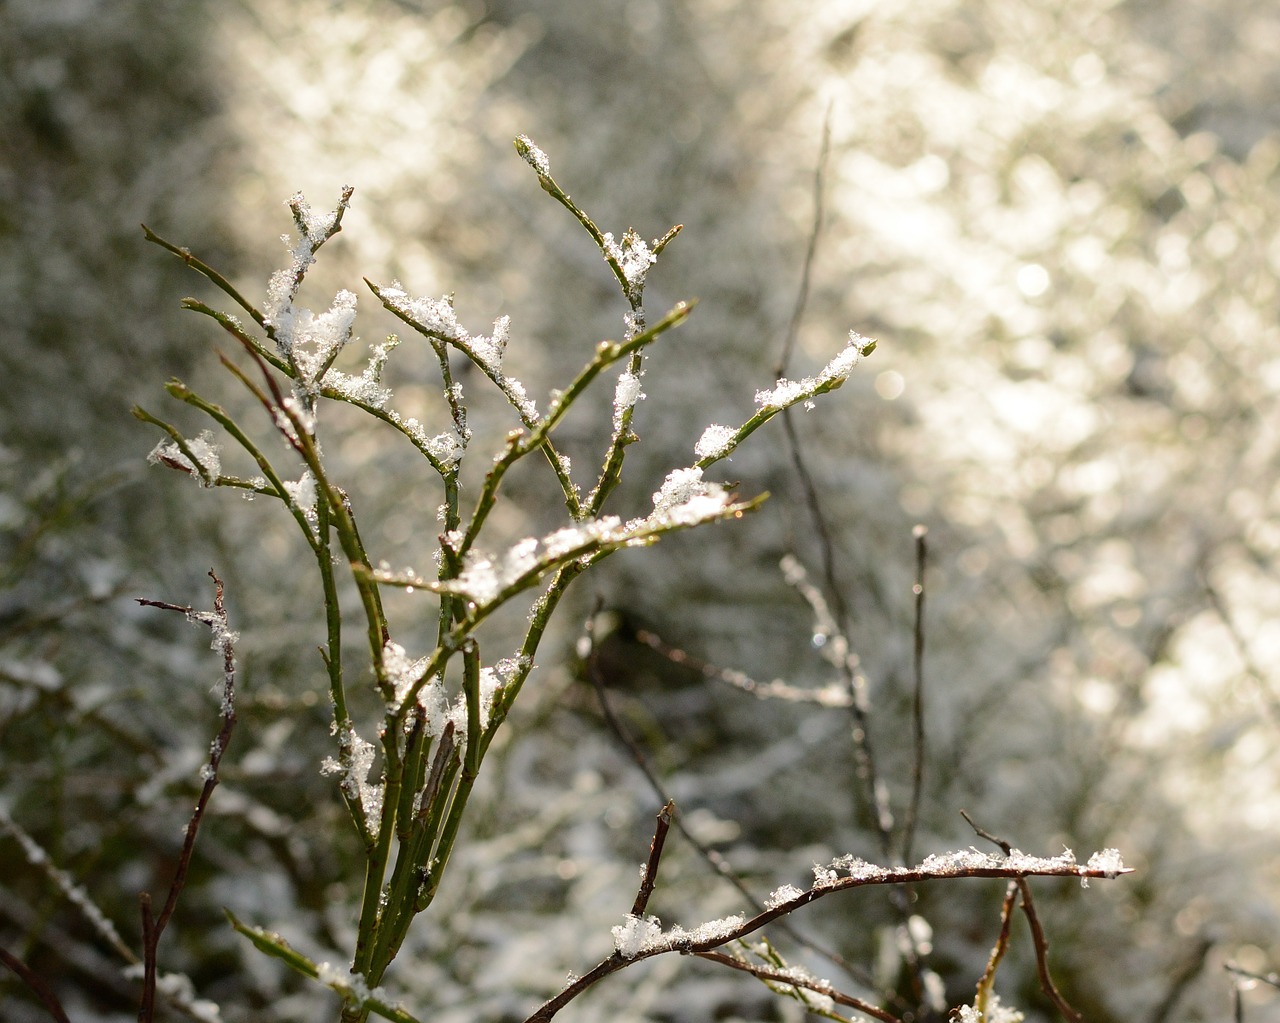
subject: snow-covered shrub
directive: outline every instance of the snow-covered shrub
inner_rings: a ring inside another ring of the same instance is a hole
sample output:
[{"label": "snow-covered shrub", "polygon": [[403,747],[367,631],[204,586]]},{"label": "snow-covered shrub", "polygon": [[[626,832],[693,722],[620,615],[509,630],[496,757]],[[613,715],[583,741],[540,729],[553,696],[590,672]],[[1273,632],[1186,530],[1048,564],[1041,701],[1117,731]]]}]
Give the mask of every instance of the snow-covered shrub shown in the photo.
[{"label": "snow-covered shrub", "polygon": [[[166,389],[217,427],[193,436],[138,406],[134,415],[166,433],[149,460],[188,476],[200,486],[281,502],[314,557],[327,635],[320,654],[332,715],[333,752],[319,767],[337,780],[359,866],[354,933],[347,932],[341,968],[301,950],[242,906],[226,910],[232,926],[253,947],[337,994],[343,1021],[416,1018],[384,983],[414,924],[454,882],[449,868],[482,767],[532,673],[546,629],[572,582],[606,557],[691,528],[740,519],[760,504],[706,474],[770,419],[841,387],[875,342],[851,331],[843,349],[818,372],[794,380],[781,376],[755,395],[756,411],[737,427],[709,426],[693,446],[694,461],[667,474],[643,512],[625,517],[604,511],[621,478],[628,447],[637,442],[636,411],[651,347],[692,312],[683,302],[651,325],[643,301],[647,273],[680,228],[648,243],[630,229],[619,240],[600,230],[553,180],[547,156],[523,135],[515,144],[543,188],[574,216],[596,244],[625,301],[623,340],[600,342],[572,382],[552,393],[544,410],[504,365],[511,320],[500,316],[489,336],[462,327],[450,299],[413,298],[399,283],[367,286],[382,305],[427,342],[440,377],[432,431],[397,406],[386,365],[399,337],[375,345],[359,375],[337,367],[353,335],[357,297],[344,289],[321,315],[299,305],[300,290],[318,252],[341,228],[352,190],[327,214],[315,212],[300,194],[289,200],[295,227],[287,266],[273,274],[261,308],[188,250],[145,232],[235,300],[240,316],[189,298],[185,306],[212,319],[241,348],[239,359],[221,353],[222,366],[248,391],[262,424],[256,428],[176,379]],[[727,915],[687,929],[645,915],[675,807],[669,799],[660,814],[639,890],[623,923],[613,928],[614,952],[528,1015],[544,1021],[599,981],[640,961],[670,953],[699,956],[753,975],[812,1010],[832,1016],[838,1003],[886,1021],[948,1007],[942,980],[920,962],[928,926],[903,906],[907,971],[916,986],[893,1012],[786,962],[770,944],[746,941],[766,925],[823,898],[857,887],[906,885],[971,877],[1012,878],[1001,916],[1002,954],[1018,895],[1034,921],[1028,875],[1113,878],[1126,870],[1114,849],[1078,863],[1070,850],[1052,859],[1026,855],[1001,842],[1002,855],[969,850],[878,867],[850,854],[816,867],[810,888],[781,884],[748,914]],[[193,849],[236,724],[237,658],[221,580],[217,579],[212,613],[161,603],[210,628],[223,661],[219,730],[200,773],[201,791],[162,910],[143,899],[143,952],[136,956],[99,908],[6,811],[0,824],[127,963],[126,975],[143,977],[142,1019],[151,1020],[157,994],[195,1018],[217,1019],[220,1011],[184,975],[159,972],[160,942],[193,865]],[[430,569],[396,568],[371,556],[351,492],[337,481],[323,453],[334,405],[362,410],[413,448],[439,492],[417,496],[418,507],[436,506]],[[564,525],[491,554],[480,545],[490,517],[505,500],[505,476],[526,459],[544,461],[551,494],[568,512]],[[611,414],[592,487],[584,494],[568,457],[557,448],[558,428],[588,388],[617,366]],[[473,434],[462,368],[470,364],[505,401],[516,423],[476,484],[463,475]],[[858,724],[866,733],[865,685],[839,626],[793,565],[788,572],[812,601]],[[523,636],[511,656],[484,658],[485,624],[515,600],[525,606]],[[890,811],[864,733],[853,740],[887,857],[896,855]],[[434,622],[434,642],[415,657],[399,642],[401,617]],[[57,1017],[62,1013],[56,994],[7,952],[5,961]],[[1000,958],[994,954],[978,990],[979,1019]],[[1034,925],[1036,959],[1047,979],[1045,939]],[[394,612],[387,597],[397,589],[406,598]],[[913,820],[902,841],[903,857],[910,851]],[[344,944],[311,934],[311,944]],[[476,496],[464,499],[464,478]]]}]

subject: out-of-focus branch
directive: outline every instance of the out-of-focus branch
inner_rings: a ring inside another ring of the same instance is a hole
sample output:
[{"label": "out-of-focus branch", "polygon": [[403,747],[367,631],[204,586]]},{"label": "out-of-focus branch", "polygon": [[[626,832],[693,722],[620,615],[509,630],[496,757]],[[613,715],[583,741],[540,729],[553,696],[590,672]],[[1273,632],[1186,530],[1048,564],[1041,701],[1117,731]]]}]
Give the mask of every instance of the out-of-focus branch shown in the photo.
[{"label": "out-of-focus branch", "polygon": [[0,949],[0,963],[9,968],[32,992],[57,1023],[70,1023],[69,1018],[56,995],[40,976],[30,969],[22,960],[3,949]]},{"label": "out-of-focus branch", "polygon": [[734,969],[749,973],[767,983],[807,989],[824,996],[839,1004],[849,1006],[864,1014],[887,1023],[902,1023],[898,1017],[866,1001],[839,991],[825,981],[810,977],[800,970],[781,970],[754,963],[717,951],[691,953],[696,956]]},{"label": "out-of-focus branch", "polygon": [[916,525],[913,531],[916,553],[916,578],[913,588],[915,599],[913,638],[913,710],[914,742],[911,793],[907,809],[904,815],[902,835],[903,862],[910,862],[922,791],[926,750],[923,661],[925,641],[924,612],[925,596],[925,573],[927,557],[926,526]]},{"label": "out-of-focus branch", "polygon": [[[626,749],[652,789],[665,805],[675,806],[674,799],[649,762],[647,755],[614,713],[600,669],[594,626],[601,606],[598,600],[585,626],[585,634],[588,644],[586,670],[594,688],[607,726]],[[764,911],[765,906],[748,888],[728,861],[716,850],[705,844],[688,830],[679,814],[673,814],[671,821],[681,835],[718,874],[734,887],[757,913]],[[836,952],[820,945],[784,923],[780,928],[796,943],[822,956],[868,985],[873,983],[863,970],[848,962]],[[719,669],[705,664],[704,674],[718,673]],[[676,657],[671,657],[672,663],[685,663]],[[659,644],[657,637],[650,637]],[[655,646],[662,652],[663,646]]]}]

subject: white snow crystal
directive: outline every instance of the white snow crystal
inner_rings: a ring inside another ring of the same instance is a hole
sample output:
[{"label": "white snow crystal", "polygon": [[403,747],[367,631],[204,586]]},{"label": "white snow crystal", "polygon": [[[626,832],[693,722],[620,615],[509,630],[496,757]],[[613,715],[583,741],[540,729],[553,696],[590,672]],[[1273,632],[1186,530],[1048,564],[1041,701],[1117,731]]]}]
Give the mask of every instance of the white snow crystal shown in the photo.
[{"label": "white snow crystal", "polygon": [[290,503],[305,515],[308,520],[314,521],[317,496],[317,490],[316,481],[309,467],[303,473],[297,482],[285,481],[283,485],[289,497]]},{"label": "white snow crystal", "polygon": [[625,958],[631,959],[661,944],[663,936],[659,919],[652,916],[645,918],[633,915],[628,915],[624,924],[612,927],[612,932],[616,951]]},{"label": "white snow crystal", "polygon": [[176,442],[161,442],[149,453],[147,461],[151,464],[163,464],[188,472],[201,487],[211,486],[220,475],[220,448],[214,441],[212,431],[205,430],[196,438],[188,438],[186,444],[198,466],[187,457]]},{"label": "white snow crystal", "polygon": [[606,255],[616,263],[629,286],[635,288],[643,284],[649,268],[657,259],[642,238],[634,231],[629,229],[623,236],[619,245],[610,231],[603,235],[603,247]]},{"label": "white snow crystal", "polygon": [[769,894],[764,903],[765,909],[772,910],[804,894],[800,889],[790,884],[784,884]]},{"label": "white snow crystal", "polygon": [[580,550],[586,553],[598,544],[624,540],[629,535],[617,516],[606,516],[557,530],[543,538],[528,537],[517,542],[500,558],[476,549],[469,550],[462,570],[455,579],[443,581],[435,587],[440,591],[460,594],[479,605],[490,603],[505,589],[530,573],[548,569],[568,554]]},{"label": "white snow crystal", "polygon": [[667,475],[659,491],[653,494],[652,499],[656,511],[665,511],[688,502],[694,498],[715,493],[718,485],[702,482],[703,469],[696,467],[673,470]]},{"label": "white snow crystal", "polygon": [[546,176],[550,174],[549,160],[547,156],[527,135],[522,134],[517,137],[516,144],[517,150],[523,159],[540,175]]},{"label": "white snow crystal", "polygon": [[1108,848],[1092,854],[1086,864],[1086,869],[1104,872],[1106,877],[1113,878],[1126,869],[1120,851],[1114,848]]},{"label": "white snow crystal", "polygon": [[958,1023],[1021,1023],[1026,1018],[1021,1011],[1002,1005],[998,996],[993,993],[988,997],[985,1015],[973,1006],[967,1005],[960,1007],[955,1018]]},{"label": "white snow crystal", "polygon": [[768,410],[782,409],[813,397],[820,388],[829,389],[842,383],[850,374],[864,353],[875,344],[873,340],[851,331],[846,346],[823,369],[816,377],[807,376],[798,381],[792,381],[785,378],[779,379],[772,389],[758,391],[755,396],[755,402],[761,409]]},{"label": "white snow crystal", "polygon": [[855,856],[850,853],[832,860],[829,869],[846,871],[851,878],[863,880],[874,880],[889,876],[893,871]]},{"label": "white snow crystal", "polygon": [[615,429],[620,429],[624,413],[633,408],[636,402],[645,398],[641,388],[640,375],[627,371],[621,374],[617,380],[613,405],[613,424]]},{"label": "white snow crystal", "polygon": [[714,424],[708,426],[695,445],[694,451],[699,459],[724,457],[735,446],[736,430],[722,425]]},{"label": "white snow crystal", "polygon": [[370,831],[376,837],[380,821],[384,791],[383,784],[369,783],[368,776],[375,757],[375,747],[357,734],[353,726],[348,721],[341,730],[340,742],[347,764],[345,768],[337,759],[330,757],[325,759],[321,766],[321,773],[325,775],[341,775],[340,785],[344,792],[358,800]]}]

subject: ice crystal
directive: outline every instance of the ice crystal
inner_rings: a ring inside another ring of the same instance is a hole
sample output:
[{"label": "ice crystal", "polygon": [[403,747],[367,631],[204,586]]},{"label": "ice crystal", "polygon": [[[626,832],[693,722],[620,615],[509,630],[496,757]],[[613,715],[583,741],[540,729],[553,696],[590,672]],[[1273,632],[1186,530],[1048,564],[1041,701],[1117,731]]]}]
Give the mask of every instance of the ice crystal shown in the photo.
[{"label": "ice crystal", "polygon": [[646,397],[641,389],[640,375],[627,371],[621,374],[617,380],[613,405],[613,425],[615,430],[621,428],[624,414],[633,408],[637,401],[642,400]]},{"label": "ice crystal", "polygon": [[382,987],[370,988],[364,975],[345,969],[336,967],[326,961],[317,964],[317,980],[321,983],[353,998],[362,1004],[373,1000],[388,1005],[388,995]]},{"label": "ice crystal", "polygon": [[796,382],[781,377],[772,389],[757,391],[754,402],[763,410],[779,410],[811,398],[821,390],[830,390],[841,385],[848,377],[861,357],[874,348],[876,342],[851,331],[846,346],[823,369],[816,377],[808,376]]},{"label": "ice crystal", "polygon": [[408,656],[404,648],[399,644],[388,640],[383,648],[383,666],[387,678],[394,688],[396,708],[400,706],[408,692],[421,676],[421,670],[426,658],[415,659]]},{"label": "ice crystal", "polygon": [[341,775],[339,785],[349,798],[355,799],[360,806],[370,832],[376,837],[381,814],[384,791],[382,784],[369,783],[368,776],[375,757],[375,747],[357,734],[349,720],[339,730],[341,760],[329,757],[321,764],[321,773],[325,775]]},{"label": "ice crystal", "polygon": [[195,460],[195,465],[183,452],[176,442],[161,442],[149,453],[147,461],[151,464],[162,464],[189,473],[201,487],[213,486],[220,474],[220,448],[215,442],[211,430],[204,430],[198,437],[186,439],[186,446]]},{"label": "ice crystal", "polygon": [[874,880],[889,876],[893,871],[850,854],[846,854],[833,860],[830,865],[830,869],[844,871],[852,878],[862,880]]},{"label": "ice crystal", "polygon": [[1100,871],[1104,873],[1107,878],[1113,878],[1122,872],[1126,870],[1121,854],[1117,849],[1109,848],[1093,853],[1087,862],[1086,869]]},{"label": "ice crystal", "polygon": [[686,929],[678,925],[662,933],[662,941],[664,948],[681,949],[693,946],[713,947],[731,939],[738,933],[745,921],[745,917],[741,913],[705,922],[692,929]]},{"label": "ice crystal", "polygon": [[801,889],[789,884],[784,884],[769,894],[764,903],[765,909],[772,910],[803,895]]},{"label": "ice crystal", "polygon": [[530,537],[520,540],[501,556],[495,556],[476,549],[468,552],[463,569],[455,579],[439,582],[435,588],[440,591],[459,594],[480,605],[491,603],[505,590],[530,574],[548,570],[568,555],[579,551],[586,553],[604,543],[622,542],[628,534],[617,516],[607,516],[557,530],[543,538]]},{"label": "ice crystal", "polygon": [[644,918],[634,915],[628,915],[624,924],[612,927],[615,949],[623,958],[632,959],[663,944],[663,935],[659,918],[651,916]]},{"label": "ice crystal", "polygon": [[708,426],[695,445],[694,452],[700,460],[709,458],[716,459],[726,456],[736,444],[737,430],[721,425],[713,424]]},{"label": "ice crystal", "polygon": [[667,476],[660,490],[653,495],[654,511],[647,520],[653,527],[670,526],[691,526],[717,519],[732,503],[732,495],[720,484],[703,481],[701,468],[696,467],[674,470]]},{"label": "ice crystal", "polygon": [[310,521],[314,523],[316,519],[317,486],[316,481],[309,467],[296,482],[286,481],[282,484],[288,496],[290,504],[299,510]]},{"label": "ice crystal", "polygon": [[550,172],[549,160],[547,156],[527,135],[520,134],[515,141],[516,148],[520,156],[541,176],[548,176]]},{"label": "ice crystal", "polygon": [[295,309],[290,304],[278,310],[272,319],[277,345],[284,354],[291,354],[305,387],[313,388],[323,370],[350,340],[356,312],[357,296],[348,290],[341,290],[337,294],[331,308],[318,316],[308,309]]},{"label": "ice crystal", "polygon": [[392,410],[387,414],[391,421],[401,428],[414,443],[425,450],[446,468],[452,468],[461,458],[464,453],[464,445],[456,433],[451,431],[429,436],[417,418],[402,418],[398,412]]},{"label": "ice crystal", "polygon": [[656,257],[645,242],[634,230],[628,229],[624,234],[619,245],[610,231],[603,235],[602,246],[607,257],[617,265],[631,290],[643,286],[649,267],[656,262]]},{"label": "ice crystal", "polygon": [[470,340],[468,332],[459,324],[450,297],[444,297],[440,299],[414,298],[404,291],[399,282],[394,282],[389,286],[379,289],[379,297],[393,310],[402,314],[417,326],[429,333],[451,341]]},{"label": "ice crystal", "polygon": [[1024,1014],[1016,1009],[1002,1005],[999,997],[993,993],[988,996],[985,1013],[973,1006],[967,1005],[958,1008],[954,1017],[957,1023],[1021,1023],[1025,1018]]},{"label": "ice crystal", "polygon": [[656,512],[664,512],[689,502],[697,498],[721,493],[723,489],[717,484],[704,482],[702,478],[703,470],[697,467],[692,467],[674,470],[668,474],[659,490],[653,494],[652,501]]}]

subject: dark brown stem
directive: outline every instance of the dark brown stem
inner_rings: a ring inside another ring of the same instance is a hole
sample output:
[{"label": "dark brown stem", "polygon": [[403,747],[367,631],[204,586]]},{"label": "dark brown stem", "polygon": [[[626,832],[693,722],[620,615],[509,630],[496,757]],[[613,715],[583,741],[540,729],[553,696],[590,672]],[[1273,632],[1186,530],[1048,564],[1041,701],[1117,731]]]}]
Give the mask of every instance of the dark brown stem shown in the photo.
[{"label": "dark brown stem", "polygon": [[638,917],[643,915],[656,884],[658,869],[666,837],[670,827],[675,809],[675,802],[669,798],[657,815],[654,835],[651,844],[649,857],[645,867],[643,878],[630,914]]},{"label": "dark brown stem", "polygon": [[186,827],[184,841],[166,900],[158,916],[153,917],[150,893],[139,894],[142,923],[144,979],[142,997],[138,1014],[139,1023],[150,1023],[154,1016],[158,943],[173,913],[185,884],[197,836],[208,803],[219,781],[218,770],[236,722],[234,703],[236,672],[233,635],[229,630],[222,581],[213,571],[209,571],[216,588],[213,613],[197,612],[190,608],[161,602],[139,599],[140,604],[183,612],[189,620],[210,626],[222,649],[224,674],[221,710],[222,727],[211,746],[210,757],[203,773],[205,780],[194,811]]},{"label": "dark brown stem", "polygon": [[[1064,1017],[1074,1023],[1083,1023],[1084,1016],[1071,1006],[1058,990],[1050,972],[1048,961],[1048,942],[1034,905],[1031,889],[1025,875],[1015,878],[1022,898],[1022,908],[1031,930],[1037,965],[1037,971],[1042,990]],[[961,814],[979,836],[999,846],[1007,856],[1013,851],[1011,844],[979,827],[963,809]],[[1082,871],[1081,876],[1092,876]]]},{"label": "dark brown stem", "polygon": [[[599,600],[584,629],[590,646],[586,664],[588,675],[594,687],[606,724],[627,750],[654,792],[665,803],[674,804],[674,800],[649,763],[645,753],[613,711],[599,666],[599,659],[595,643],[594,624],[600,605]],[[734,887],[757,913],[764,911],[764,905],[747,887],[727,860],[716,850],[703,843],[686,828],[681,816],[676,814],[671,821],[679,833],[717,873]],[[872,979],[837,953],[822,946],[801,934],[785,922],[779,925],[779,929],[798,944],[819,954],[869,985],[873,984]]]},{"label": "dark brown stem", "polygon": [[0,949],[0,963],[9,968],[33,993],[57,1023],[71,1023],[56,995],[46,982],[21,960],[4,949]]}]

